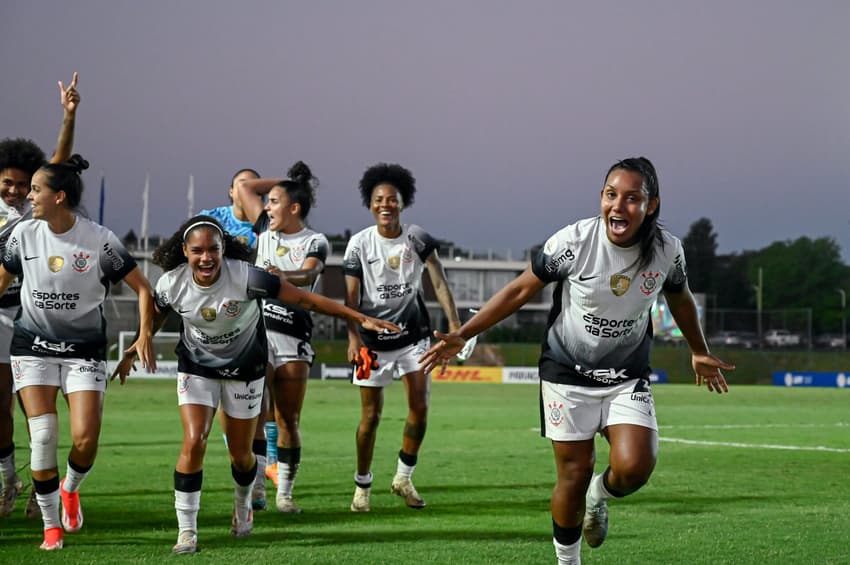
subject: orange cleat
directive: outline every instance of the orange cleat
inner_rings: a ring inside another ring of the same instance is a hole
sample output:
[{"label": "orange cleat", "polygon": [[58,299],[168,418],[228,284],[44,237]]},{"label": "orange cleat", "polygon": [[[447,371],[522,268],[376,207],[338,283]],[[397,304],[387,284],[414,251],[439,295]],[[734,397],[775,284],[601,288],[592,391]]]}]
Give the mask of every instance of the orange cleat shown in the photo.
[{"label": "orange cleat", "polygon": [[50,551],[61,549],[63,548],[63,537],[64,533],[62,528],[55,527],[44,530],[44,540],[40,547],[41,550]]}]

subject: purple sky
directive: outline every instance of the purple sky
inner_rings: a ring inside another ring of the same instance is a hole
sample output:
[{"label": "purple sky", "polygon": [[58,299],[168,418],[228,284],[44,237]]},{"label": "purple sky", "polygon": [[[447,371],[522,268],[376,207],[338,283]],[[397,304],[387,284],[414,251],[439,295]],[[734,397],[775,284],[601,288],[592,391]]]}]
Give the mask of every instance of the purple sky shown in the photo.
[{"label": "purple sky", "polygon": [[445,1],[284,2],[77,0],[70,2],[6,0],[0,10],[1,136],[27,136],[52,151],[61,115],[56,82],[79,70],[81,96],[76,149],[91,162],[84,202],[95,219],[100,171],[108,181],[105,224],[121,236],[133,227],[138,234],[145,171],[151,174],[151,233],[171,234],[186,216],[188,176],[195,176],[196,209],[223,204],[232,173],[248,166],[276,177],[298,158],[308,162],[322,183],[310,224],[329,234],[371,225],[372,217],[360,204],[356,185],[364,169],[377,161],[399,162],[412,170],[420,187],[416,203],[402,218],[422,225],[433,234],[470,248],[527,248],[579,218],[597,214],[604,171],[619,157],[650,156],[660,171],[663,223],[680,238],[697,218],[710,217],[717,231],[720,252],[736,252],[802,236],[836,238],[850,263],[850,33],[850,3],[842,0],[787,0],[683,2]]}]

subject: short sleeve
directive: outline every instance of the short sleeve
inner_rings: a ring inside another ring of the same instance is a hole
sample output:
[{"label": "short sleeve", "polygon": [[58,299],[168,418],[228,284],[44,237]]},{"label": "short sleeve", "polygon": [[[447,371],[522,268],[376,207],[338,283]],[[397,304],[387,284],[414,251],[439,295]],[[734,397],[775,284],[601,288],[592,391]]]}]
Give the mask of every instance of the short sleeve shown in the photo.
[{"label": "short sleeve", "polygon": [[2,262],[5,269],[11,274],[20,275],[22,272],[20,249],[20,223],[12,231],[5,243],[2,258]]},{"label": "short sleeve", "polygon": [[438,241],[429,234],[423,229],[417,225],[410,225],[408,232],[408,238],[420,259],[424,262],[431,253],[439,248]]},{"label": "short sleeve", "polygon": [[250,298],[277,298],[280,292],[281,282],[279,277],[256,267],[251,266],[248,268],[247,281],[247,293]]},{"label": "short sleeve", "polygon": [[359,246],[360,238],[352,238],[347,245],[344,256],[343,265],[344,275],[355,277],[359,279],[363,279],[363,271],[361,257],[361,250]]},{"label": "short sleeve", "polygon": [[672,265],[668,271],[663,286],[663,290],[669,292],[681,292],[685,287],[687,283],[687,276],[686,263],[683,248],[680,241],[676,239],[676,248]]},{"label": "short sleeve", "polygon": [[155,287],[154,296],[155,304],[158,310],[162,311],[168,308],[171,308],[170,297],[168,291],[169,282],[171,278],[167,272],[161,276],[158,280]]},{"label": "short sleeve", "polygon": [[566,279],[572,269],[576,256],[571,243],[566,239],[564,229],[549,238],[532,260],[532,272],[541,280],[548,283]]},{"label": "short sleeve", "polygon": [[326,262],[329,251],[329,243],[326,237],[322,234],[318,234],[310,240],[306,254],[306,258],[315,257],[324,264]]},{"label": "short sleeve", "polygon": [[121,280],[137,266],[136,262],[112,231],[108,231],[106,241],[101,249],[100,262],[101,269],[105,278],[114,284]]}]

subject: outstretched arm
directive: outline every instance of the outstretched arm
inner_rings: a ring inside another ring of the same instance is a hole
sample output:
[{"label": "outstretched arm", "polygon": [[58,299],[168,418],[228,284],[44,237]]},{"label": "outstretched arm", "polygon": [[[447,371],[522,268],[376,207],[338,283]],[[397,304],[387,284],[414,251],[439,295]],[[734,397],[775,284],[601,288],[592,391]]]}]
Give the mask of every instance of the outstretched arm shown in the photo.
[{"label": "outstretched arm", "polygon": [[59,163],[67,161],[72,154],[76,114],[80,99],[79,93],[77,91],[78,73],[75,71],[71,82],[66,89],[62,81],[58,81],[60,92],[60,102],[64,109],[64,113],[62,125],[58,138],[56,150],[50,160],[51,163]]},{"label": "outstretched arm", "polygon": [[262,178],[260,179],[247,179],[237,180],[233,187],[235,200],[237,200],[246,216],[251,223],[256,223],[263,210],[264,206],[263,198],[273,187],[284,179],[277,178],[277,179]]},{"label": "outstretched arm", "polygon": [[283,276],[292,284],[299,287],[308,287],[312,285],[316,279],[324,270],[324,262],[316,257],[308,257],[303,263],[301,269],[290,271],[282,271],[273,266],[267,267],[266,270],[279,276]]},{"label": "outstretched arm", "polygon": [[460,328],[460,320],[450,287],[448,283],[444,268],[439,258],[437,251],[435,249],[427,258],[425,263],[438,301],[448,320],[450,333]]},{"label": "outstretched arm", "polygon": [[687,285],[679,292],[665,291],[664,295],[671,313],[687,342],[692,354],[692,363],[697,385],[701,386],[704,381],[708,390],[719,393],[728,392],[728,386],[721,370],[734,370],[735,366],[724,362],[710,353],[699,322],[697,307],[692,294]]},{"label": "outstretched arm", "polygon": [[525,271],[489,299],[480,310],[457,331],[446,334],[435,331],[434,335],[440,341],[429,349],[419,360],[423,370],[427,373],[443,361],[456,355],[463,347],[466,340],[483,332],[515,312],[545,286],[545,282],[539,279],[528,266]]}]

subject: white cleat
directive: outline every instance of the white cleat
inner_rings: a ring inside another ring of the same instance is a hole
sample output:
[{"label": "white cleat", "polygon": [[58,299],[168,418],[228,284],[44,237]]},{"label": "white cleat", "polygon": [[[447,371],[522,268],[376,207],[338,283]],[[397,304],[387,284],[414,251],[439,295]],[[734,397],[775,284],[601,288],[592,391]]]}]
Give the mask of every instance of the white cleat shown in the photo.
[{"label": "white cleat", "polygon": [[265,485],[265,477],[261,477],[261,480],[255,481],[252,492],[252,509],[256,511],[262,511],[267,510],[267,505]]},{"label": "white cleat", "polygon": [[409,477],[395,477],[391,485],[391,492],[403,498],[407,506],[414,509],[420,509],[425,507],[426,503],[418,493],[411,481]]},{"label": "white cleat", "polygon": [[276,494],[276,507],[279,512],[284,513],[297,514],[302,512],[302,509],[296,504],[294,502],[291,496],[286,496],[280,493]]},{"label": "white cleat", "polygon": [[25,517],[28,519],[40,519],[42,516],[41,509],[38,503],[34,489],[30,492],[25,509]]},{"label": "white cleat", "polygon": [[231,534],[235,537],[245,537],[251,534],[253,527],[253,510],[249,508],[247,511],[243,510],[234,509],[232,517],[232,521]]},{"label": "white cleat", "polygon": [[353,500],[350,508],[352,512],[370,512],[370,497],[371,489],[370,487],[364,488],[357,486],[355,491]]},{"label": "white cleat", "polygon": [[24,488],[23,483],[19,477],[16,476],[10,483],[12,484],[5,484],[0,491],[0,517],[8,517],[13,511],[17,497],[23,492]]},{"label": "white cleat", "polygon": [[197,535],[195,531],[190,530],[186,530],[179,533],[177,542],[172,549],[172,553],[177,554],[193,554],[198,551],[197,544]]},{"label": "white cleat", "polygon": [[608,531],[608,519],[607,502],[603,500],[599,503],[595,505],[587,505],[583,522],[582,533],[587,544],[592,548],[598,547],[605,541]]}]

